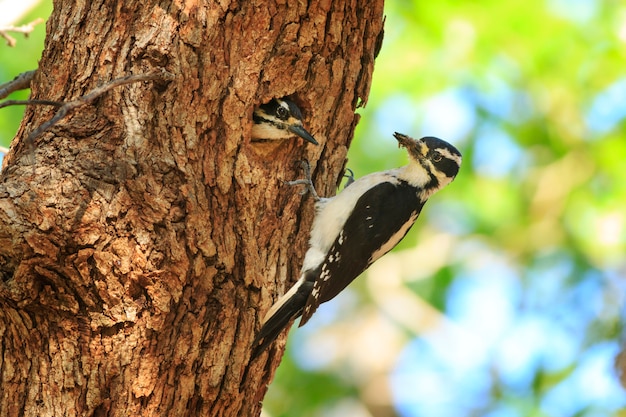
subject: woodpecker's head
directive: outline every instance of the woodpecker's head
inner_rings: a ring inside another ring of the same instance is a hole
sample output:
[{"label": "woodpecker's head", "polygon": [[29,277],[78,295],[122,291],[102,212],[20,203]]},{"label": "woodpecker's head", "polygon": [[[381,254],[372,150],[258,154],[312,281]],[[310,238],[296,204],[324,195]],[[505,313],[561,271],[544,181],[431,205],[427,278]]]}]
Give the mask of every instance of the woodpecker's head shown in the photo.
[{"label": "woodpecker's head", "polygon": [[314,138],[304,127],[302,121],[302,114],[296,103],[284,98],[278,99],[274,98],[270,102],[263,104],[255,110],[253,115],[252,140],[269,139],[267,140],[287,139],[296,135],[318,146],[318,142]]},{"label": "woodpecker's head", "polygon": [[412,138],[406,135],[397,132],[393,135],[398,141],[399,145],[407,149],[410,158],[425,170],[429,176],[429,180],[425,186],[431,188],[439,189],[451,182],[455,177],[460,169],[462,158],[461,153],[452,145],[436,137],[424,137],[418,140]]}]

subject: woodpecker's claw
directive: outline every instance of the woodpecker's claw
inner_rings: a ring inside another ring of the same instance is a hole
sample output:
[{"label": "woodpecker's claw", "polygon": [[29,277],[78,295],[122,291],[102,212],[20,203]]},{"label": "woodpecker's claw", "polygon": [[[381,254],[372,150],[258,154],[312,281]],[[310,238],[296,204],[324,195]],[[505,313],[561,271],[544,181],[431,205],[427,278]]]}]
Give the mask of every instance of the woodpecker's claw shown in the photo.
[{"label": "woodpecker's claw", "polygon": [[346,185],[345,183],[344,189],[351,185],[355,180],[354,177],[354,173],[350,168],[346,168],[345,171],[350,173],[344,173],[343,177],[347,178]]},{"label": "woodpecker's claw", "polygon": [[306,194],[307,190],[310,193],[316,202],[320,200],[320,198],[315,189],[312,181],[309,162],[306,160],[297,161],[299,162],[304,172],[305,178],[291,181],[286,181],[286,184],[290,186],[299,185],[306,185],[307,189],[300,194]]}]

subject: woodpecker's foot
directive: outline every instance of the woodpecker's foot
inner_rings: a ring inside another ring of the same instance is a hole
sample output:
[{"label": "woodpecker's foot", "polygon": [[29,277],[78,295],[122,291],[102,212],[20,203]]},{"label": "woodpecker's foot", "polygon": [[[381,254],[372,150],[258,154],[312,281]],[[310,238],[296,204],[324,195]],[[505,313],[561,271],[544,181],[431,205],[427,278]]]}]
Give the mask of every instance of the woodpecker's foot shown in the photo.
[{"label": "woodpecker's foot", "polygon": [[345,183],[344,189],[351,185],[355,180],[353,171],[349,168],[346,168],[343,177],[347,178],[346,185]]},{"label": "woodpecker's foot", "polygon": [[312,196],[316,202],[320,200],[320,198],[315,189],[311,177],[310,166],[307,160],[298,161],[304,172],[305,177],[306,178],[292,181],[286,181],[286,184],[291,186],[296,185],[306,185],[307,189],[301,194],[305,194],[307,190]]}]

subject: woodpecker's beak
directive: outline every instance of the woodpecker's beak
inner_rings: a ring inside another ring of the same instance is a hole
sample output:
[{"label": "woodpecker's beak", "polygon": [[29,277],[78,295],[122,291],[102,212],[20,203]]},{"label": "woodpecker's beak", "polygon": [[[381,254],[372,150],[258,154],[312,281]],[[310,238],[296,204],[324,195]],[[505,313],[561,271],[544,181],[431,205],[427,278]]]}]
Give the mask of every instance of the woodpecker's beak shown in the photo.
[{"label": "woodpecker's beak", "polygon": [[399,145],[399,147],[407,147],[415,144],[415,140],[408,136],[397,132],[396,133],[395,131],[394,136],[397,140]]},{"label": "woodpecker's beak", "polygon": [[428,153],[428,149],[426,145],[421,140],[412,138],[410,136],[395,132],[394,136],[398,142],[399,147],[404,147],[408,152],[412,156],[417,159],[421,159]]},{"label": "woodpecker's beak", "polygon": [[287,129],[292,133],[293,133],[304,139],[309,142],[315,145],[319,145],[319,144],[311,134],[301,125],[290,125]]}]

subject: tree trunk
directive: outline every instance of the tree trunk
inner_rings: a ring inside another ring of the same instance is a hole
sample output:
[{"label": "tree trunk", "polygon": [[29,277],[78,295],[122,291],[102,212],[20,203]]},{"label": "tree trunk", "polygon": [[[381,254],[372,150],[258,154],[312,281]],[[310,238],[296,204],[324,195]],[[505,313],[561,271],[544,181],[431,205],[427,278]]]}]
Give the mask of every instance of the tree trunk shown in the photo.
[{"label": "tree trunk", "polygon": [[[124,85],[113,89],[86,106],[80,107],[28,144],[27,135],[55,114],[55,107],[29,106],[0,176],[0,416],[257,416],[267,387],[280,360],[281,348],[249,364],[252,340],[268,307],[297,279],[312,217],[312,200],[282,182],[302,176],[294,162],[305,157],[311,162],[318,190],[323,195],[333,194],[356,123],[355,107],[368,98],[374,55],[382,30],[382,1],[288,2],[151,2],[98,0],[94,2],[57,2],[48,23],[46,44],[32,88],[32,99],[70,101],[118,77],[165,69],[173,78]],[[269,143],[250,143],[253,108],[260,103],[288,95],[303,109],[305,124],[321,144],[317,148],[300,139]]]}]

